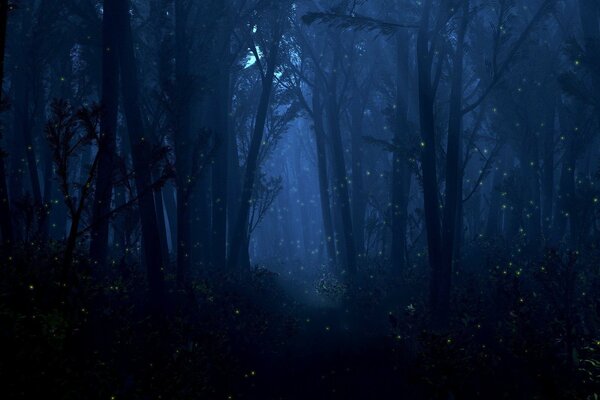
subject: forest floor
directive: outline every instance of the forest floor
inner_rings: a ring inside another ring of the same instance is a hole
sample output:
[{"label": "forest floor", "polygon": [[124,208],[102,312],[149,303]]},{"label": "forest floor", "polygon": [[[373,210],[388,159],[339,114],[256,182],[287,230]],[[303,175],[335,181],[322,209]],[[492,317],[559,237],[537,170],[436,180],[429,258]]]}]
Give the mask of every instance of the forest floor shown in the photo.
[{"label": "forest floor", "polygon": [[[592,272],[583,271],[576,290],[563,291],[563,263],[546,260],[540,268],[489,269],[477,268],[478,274],[470,273],[466,266],[456,280],[453,319],[447,333],[428,329],[425,268],[414,268],[398,278],[376,263],[363,266],[350,288],[324,268],[287,263],[254,269],[241,279],[222,269],[195,277],[190,288],[170,291],[165,304],[168,314],[158,319],[148,314],[147,293],[140,268],[125,266],[110,273],[92,274],[82,264],[80,277],[67,292],[57,278],[61,269],[57,257],[28,256],[37,252],[19,252],[13,268],[0,269],[0,326],[8,327],[0,331],[0,378],[7,384],[4,398],[119,399],[205,399],[215,400],[374,399],[394,398],[417,399],[596,399],[600,389],[600,342],[597,338],[598,293],[597,262],[585,262]],[[564,294],[581,294],[577,303],[568,303],[570,308],[560,308]],[[580,310],[572,319],[562,320],[563,310]],[[577,329],[564,329],[575,320]],[[565,351],[569,343],[573,351]]]},{"label": "forest floor", "polygon": [[248,399],[370,399],[386,398],[391,394],[405,393],[409,390],[401,373],[393,367],[395,354],[391,345],[391,331],[388,319],[388,311],[382,306],[363,314],[352,311],[342,303],[334,301],[319,293],[315,288],[315,281],[308,279],[292,279],[282,274],[279,281],[293,300],[295,312],[299,325],[295,334],[286,339],[280,351],[266,355],[258,355],[254,360],[256,368],[250,370],[240,397]]}]

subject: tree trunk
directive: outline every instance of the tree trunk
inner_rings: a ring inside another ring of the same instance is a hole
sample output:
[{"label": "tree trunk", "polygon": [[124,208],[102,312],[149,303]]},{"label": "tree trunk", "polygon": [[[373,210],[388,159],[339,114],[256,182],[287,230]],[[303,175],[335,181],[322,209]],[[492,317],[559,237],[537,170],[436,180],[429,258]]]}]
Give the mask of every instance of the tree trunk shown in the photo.
[{"label": "tree trunk", "polygon": [[[334,191],[339,204],[339,211],[341,215],[346,265],[344,269],[353,275],[356,271],[356,248],[351,214],[352,212],[349,199],[348,180],[346,170],[340,124],[340,112],[337,98],[337,72],[333,71],[330,83],[329,91],[326,102],[326,106],[328,125],[331,142],[332,158],[332,163],[334,171]],[[334,68],[338,67],[340,56],[340,47],[339,42],[334,50]]]},{"label": "tree trunk", "polygon": [[553,241],[556,246],[563,240],[566,231],[567,223],[570,219],[571,204],[576,200],[572,196],[574,192],[575,168],[576,157],[574,127],[566,114],[566,110],[560,107],[558,112],[560,129],[561,132],[568,132],[566,136],[567,141],[562,163],[558,192],[557,205],[555,209],[553,228]]},{"label": "tree trunk", "polygon": [[210,250],[211,230],[209,222],[211,218],[210,201],[210,192],[206,189],[210,187],[210,177],[205,170],[199,178],[194,188],[193,201],[194,206],[191,219],[193,221],[192,238],[193,246],[192,257],[194,264],[199,266],[204,270],[210,263]]},{"label": "tree trunk", "polygon": [[433,315],[434,321],[446,311],[441,294],[441,283],[439,278],[442,273],[441,238],[439,203],[437,181],[437,171],[435,129],[434,108],[434,102],[431,78],[431,55],[429,51],[429,22],[431,11],[431,0],[425,0],[423,7],[420,27],[417,40],[417,59],[419,98],[419,114],[422,146],[421,162],[423,185],[424,208],[429,262],[431,270],[430,289],[430,305]]},{"label": "tree trunk", "polygon": [[554,146],[555,134],[555,126],[556,106],[553,101],[550,108],[547,113],[547,118],[544,124],[544,157],[542,177],[542,190],[543,196],[542,206],[543,216],[542,214],[544,236],[549,239],[552,223],[554,192],[554,156],[555,150]]},{"label": "tree trunk", "polygon": [[[585,56],[592,68],[597,69],[591,74],[594,87],[593,91],[597,96],[600,92],[600,77],[597,72],[600,67],[600,29],[599,25],[600,13],[600,8],[596,0],[579,0],[579,7],[581,23],[584,37],[584,44],[586,52]],[[597,97],[595,102],[596,112],[596,116],[600,122],[600,104]]]},{"label": "tree trunk", "polygon": [[525,229],[524,232],[527,236],[528,245],[530,249],[534,249],[540,237],[541,229],[540,198],[539,173],[539,163],[538,140],[532,131],[527,130],[524,132],[520,159],[520,167],[524,184],[523,191],[524,198],[523,211],[520,213],[522,220],[524,216],[524,222],[521,223],[521,228]]},{"label": "tree trunk", "polygon": [[113,186],[113,176],[116,148],[116,135],[118,112],[118,93],[119,77],[117,47],[118,40],[116,26],[117,21],[116,4],[119,0],[104,0],[103,9],[102,34],[102,81],[101,85],[102,95],[101,104],[102,108],[101,123],[101,134],[99,145],[98,173],[96,179],[96,187],[92,215],[92,226],[90,242],[90,258],[101,265],[105,263],[108,251],[109,225],[108,213],[110,212]]},{"label": "tree trunk", "polygon": [[459,193],[460,183],[462,179],[462,165],[460,155],[462,124],[462,95],[464,43],[467,24],[468,4],[464,0],[463,5],[463,13],[457,39],[457,43],[453,60],[453,67],[450,98],[448,132],[446,175],[445,202],[442,229],[442,263],[434,280],[438,281],[437,293],[432,296],[437,299],[433,304],[433,315],[443,327],[447,324],[450,301],[451,280],[454,260],[454,251],[459,202],[462,202],[462,193]]},{"label": "tree trunk", "polygon": [[394,141],[394,145],[398,148],[393,155],[392,178],[392,219],[391,223],[392,237],[391,256],[393,269],[397,274],[406,268],[406,246],[407,210],[410,187],[410,174],[406,158],[406,153],[400,150],[407,147],[408,127],[408,105],[406,99],[408,94],[409,70],[409,35],[403,32],[398,38],[398,54],[396,102],[396,123]]},{"label": "tree trunk", "polygon": [[[169,251],[168,247],[166,226],[164,206],[163,201],[163,188],[159,188],[153,192],[158,230],[159,230],[159,234],[161,246],[161,251],[163,258],[163,265],[167,267],[170,263]],[[155,167],[152,176],[153,181],[157,181],[160,176],[160,171]]]},{"label": "tree trunk", "polygon": [[[214,101],[217,108],[215,111],[217,139],[217,149],[212,171],[212,230],[211,247],[213,267],[221,268],[226,266],[227,258],[227,219],[228,185],[227,181],[228,175],[228,159],[230,134],[228,121],[230,98],[229,99],[230,79],[230,72],[226,63],[222,63],[219,69],[220,71],[217,81],[217,88]],[[229,41],[227,39],[224,52],[229,56]]]},{"label": "tree trunk", "polygon": [[127,122],[133,164],[135,172],[135,185],[139,200],[139,208],[141,219],[143,247],[147,268],[148,281],[150,292],[150,302],[152,309],[156,312],[160,312],[164,295],[164,281],[161,249],[156,216],[154,200],[151,189],[152,184],[151,173],[151,142],[145,138],[143,122],[138,97],[139,93],[133,40],[129,17],[129,1],[120,1],[117,9],[118,21],[117,29],[121,38],[118,48],[119,62],[121,73],[121,92],[123,100],[123,106]]},{"label": "tree trunk", "polygon": [[488,240],[492,240],[500,234],[501,230],[501,219],[500,219],[502,207],[502,196],[501,192],[502,188],[504,170],[508,167],[507,157],[503,151],[500,156],[500,161],[497,165],[493,175],[492,187],[490,194],[491,197],[489,207],[486,228],[486,236]]},{"label": "tree trunk", "polygon": [[[11,245],[14,237],[13,232],[12,219],[8,194],[4,156],[2,149],[0,147],[0,231],[2,235],[2,243],[7,246]],[[8,0],[0,0],[0,102],[4,102],[3,93],[4,63],[6,40],[6,35],[8,16]]]},{"label": "tree trunk", "polygon": [[172,254],[176,254],[177,240],[176,236],[177,224],[176,195],[175,193],[176,189],[172,181],[166,183],[162,190],[163,194],[163,201],[166,213],[168,223],[169,235],[170,251]]},{"label": "tree trunk", "polygon": [[231,268],[237,268],[239,258],[245,244],[244,237],[247,235],[249,211],[251,204],[255,178],[256,178],[258,167],[258,157],[263,135],[272,90],[275,71],[277,64],[280,36],[276,39],[273,39],[268,61],[267,70],[262,82],[263,84],[257,112],[253,134],[251,140],[246,163],[246,167],[240,200],[240,205],[234,230],[234,238],[231,244],[230,260],[229,261]]},{"label": "tree trunk", "polygon": [[337,261],[333,223],[331,212],[330,199],[328,165],[325,135],[325,131],[323,127],[323,118],[319,87],[315,85],[312,96],[314,125],[318,172],[320,201],[323,221],[328,260],[328,265],[331,266],[335,265]]},{"label": "tree trunk", "polygon": [[362,171],[362,151],[363,153],[362,141],[363,107],[358,101],[354,101],[352,105],[351,116],[351,145],[352,167],[352,220],[354,231],[356,250],[359,259],[364,257],[364,234],[366,203]]},{"label": "tree trunk", "polygon": [[34,144],[33,141],[33,122],[34,116],[30,113],[31,92],[32,68],[28,61],[27,51],[30,47],[30,29],[33,18],[29,13],[24,13],[21,31],[21,45],[16,56],[17,66],[13,80],[15,97],[14,102],[14,123],[15,135],[21,139],[20,142],[25,157],[31,192],[34,204],[37,208],[42,206],[42,198]]},{"label": "tree trunk", "polygon": [[[238,214],[240,209],[241,185],[242,168],[240,167],[240,163],[236,135],[232,134],[229,143],[229,163],[228,172],[229,176],[228,183],[228,194],[229,198],[228,205],[228,214],[231,218],[228,218],[228,243],[233,243],[235,235],[235,218]],[[250,268],[250,258],[248,249],[249,239],[249,235],[247,229],[244,233],[243,241],[244,245],[240,256],[241,258],[239,263],[242,268]]]},{"label": "tree trunk", "polygon": [[190,204],[193,178],[191,160],[192,156],[191,151],[193,147],[190,130],[191,123],[190,94],[189,87],[191,80],[189,73],[189,64],[186,29],[187,25],[184,0],[175,0],[175,54],[176,58],[175,75],[177,91],[176,104],[176,130],[174,139],[175,143],[176,159],[177,214],[177,256],[176,279],[179,286],[183,286],[190,271],[192,246],[191,241],[191,225]]}]

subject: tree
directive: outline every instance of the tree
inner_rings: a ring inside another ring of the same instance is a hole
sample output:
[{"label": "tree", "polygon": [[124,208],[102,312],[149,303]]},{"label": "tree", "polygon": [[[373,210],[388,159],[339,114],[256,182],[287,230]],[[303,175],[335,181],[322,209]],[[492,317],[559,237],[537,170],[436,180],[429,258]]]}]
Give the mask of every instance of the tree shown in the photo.
[{"label": "tree", "polygon": [[129,1],[122,1],[116,10],[117,20],[116,28],[122,37],[118,47],[119,64],[121,75],[121,93],[123,100],[123,108],[127,122],[131,152],[135,174],[135,182],[136,190],[139,196],[139,206],[142,230],[142,237],[150,294],[150,305],[157,312],[163,307],[164,287],[163,259],[161,249],[156,217],[156,210],[153,196],[146,191],[152,186],[151,167],[152,151],[150,141],[146,140],[138,96],[139,92],[137,78],[133,39],[129,18]]},{"label": "tree", "polygon": [[[5,246],[11,245],[13,238],[13,231],[12,220],[6,177],[6,172],[4,160],[5,156],[4,151],[0,147],[0,231],[2,235],[2,241]],[[4,89],[4,65],[6,41],[6,35],[8,19],[9,5],[8,0],[1,0],[0,3],[0,107],[5,108]],[[0,133],[0,140],[2,136]]]},{"label": "tree", "polygon": [[74,253],[80,232],[80,223],[83,217],[83,213],[92,194],[92,184],[95,179],[101,153],[97,151],[83,181],[77,182],[71,182],[70,176],[71,162],[73,158],[80,158],[87,147],[99,144],[100,139],[98,130],[100,109],[96,108],[88,109],[84,108],[74,111],[65,100],[56,100],[52,105],[53,116],[46,125],[46,134],[52,153],[58,177],[60,181],[60,189],[64,197],[71,219],[71,223],[64,253],[63,266],[63,277],[68,280],[73,274],[72,268]]},{"label": "tree", "polygon": [[95,223],[91,233],[90,250],[90,257],[96,262],[102,265],[106,261],[108,246],[109,224],[108,214],[111,207],[116,146],[116,136],[118,109],[119,68],[117,53],[118,41],[117,32],[114,28],[117,23],[117,15],[118,5],[115,4],[115,0],[105,0],[103,6],[102,29],[102,68],[101,105],[102,109],[101,130],[98,152],[98,169],[92,219]]},{"label": "tree", "polygon": [[283,21],[276,21],[274,24],[272,35],[269,39],[270,43],[269,53],[266,56],[266,69],[264,68],[257,49],[254,45],[252,49],[256,60],[256,64],[261,72],[262,89],[258,105],[257,113],[248,153],[241,194],[239,210],[234,227],[234,236],[231,245],[230,259],[229,262],[231,268],[237,268],[240,255],[247,231],[248,221],[255,181],[257,174],[258,160],[266,122],[268,109],[274,81],[276,68],[278,64],[278,60],[280,41],[283,34]]}]

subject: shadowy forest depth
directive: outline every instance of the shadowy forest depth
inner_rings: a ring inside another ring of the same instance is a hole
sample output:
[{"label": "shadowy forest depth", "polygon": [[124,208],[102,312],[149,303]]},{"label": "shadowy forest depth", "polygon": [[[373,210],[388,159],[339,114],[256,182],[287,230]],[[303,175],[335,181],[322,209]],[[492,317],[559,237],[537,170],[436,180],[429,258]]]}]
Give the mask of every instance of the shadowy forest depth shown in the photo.
[{"label": "shadowy forest depth", "polygon": [[600,2],[589,0],[0,0],[0,381],[0,397],[7,399],[444,399],[600,399]]}]

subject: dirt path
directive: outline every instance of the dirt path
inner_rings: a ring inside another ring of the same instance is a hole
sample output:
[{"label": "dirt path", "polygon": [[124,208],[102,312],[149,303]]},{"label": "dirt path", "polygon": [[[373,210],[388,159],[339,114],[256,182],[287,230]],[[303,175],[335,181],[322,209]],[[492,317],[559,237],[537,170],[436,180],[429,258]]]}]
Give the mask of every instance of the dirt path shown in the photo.
[{"label": "dirt path", "polygon": [[363,316],[352,316],[343,306],[334,306],[324,301],[320,304],[310,292],[307,297],[305,287],[296,288],[292,293],[298,303],[298,313],[297,318],[300,324],[297,334],[291,337],[282,350],[268,359],[256,359],[256,375],[248,378],[249,382],[243,398],[248,399],[381,399],[400,394],[405,390],[400,373],[394,369],[393,355],[391,351],[389,333],[384,328],[385,322],[371,323],[368,318],[386,320],[387,314]]}]

